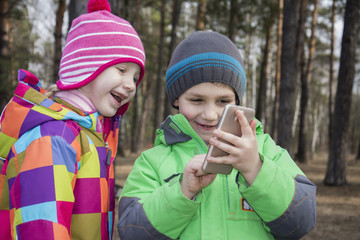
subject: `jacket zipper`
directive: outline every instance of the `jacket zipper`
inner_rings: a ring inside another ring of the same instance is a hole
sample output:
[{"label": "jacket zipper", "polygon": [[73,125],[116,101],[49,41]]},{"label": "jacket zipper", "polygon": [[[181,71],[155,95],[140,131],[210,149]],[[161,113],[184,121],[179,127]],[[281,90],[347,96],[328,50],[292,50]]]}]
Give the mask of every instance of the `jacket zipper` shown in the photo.
[{"label": "jacket zipper", "polygon": [[105,146],[107,150],[107,156],[106,163],[109,167],[111,164],[111,159],[112,151],[110,147],[109,146],[108,142],[105,142]]},{"label": "jacket zipper", "polygon": [[[106,160],[107,170],[106,177],[108,188],[109,193],[108,194],[108,206],[107,213],[108,211],[107,221],[106,225],[107,224],[106,228],[108,232],[109,236],[109,239],[111,240],[111,235],[109,227],[111,223],[110,224],[110,220],[112,221],[112,219],[110,219],[110,208],[111,197],[110,180],[110,170],[112,150],[111,149],[109,146],[108,142],[106,140],[105,145],[106,150],[107,148],[107,156]],[[114,170],[115,172],[115,169]]]}]

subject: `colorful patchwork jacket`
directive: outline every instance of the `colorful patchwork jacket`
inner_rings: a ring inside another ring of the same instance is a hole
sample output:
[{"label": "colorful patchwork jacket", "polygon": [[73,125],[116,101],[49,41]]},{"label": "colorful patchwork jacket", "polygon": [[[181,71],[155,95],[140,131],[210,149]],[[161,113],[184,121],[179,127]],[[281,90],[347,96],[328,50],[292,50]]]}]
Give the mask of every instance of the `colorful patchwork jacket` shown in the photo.
[{"label": "colorful patchwork jacket", "polygon": [[183,115],[179,114],[167,118],[157,136],[154,147],[144,152],[136,161],[126,181],[119,203],[119,219],[117,227],[122,240],[153,239],[185,239],[207,240],[230,239],[260,240],[271,239],[299,239],[314,227],[316,216],[316,187],[305,176],[290,157],[287,151],[276,145],[269,135],[264,134],[261,122],[257,123],[256,132],[259,152],[263,165],[253,184],[249,187],[242,175],[234,169],[230,175],[218,174],[213,182],[199,193],[194,201],[188,199],[183,196],[180,185],[181,175],[187,162],[195,155],[207,152],[207,146],[196,133]]},{"label": "colorful patchwork jacket", "polygon": [[[111,118],[104,118],[97,113],[87,114],[56,97],[54,101],[44,96],[45,91],[41,86],[37,78],[29,72],[22,69],[19,73],[19,84],[15,91],[14,96],[5,108],[1,117],[0,146],[0,167],[1,171],[0,180],[0,239],[87,239],[112,239],[114,216],[114,173],[113,160],[116,153],[119,121],[119,116]],[[100,128],[96,124],[102,124],[102,132],[95,130]]]}]

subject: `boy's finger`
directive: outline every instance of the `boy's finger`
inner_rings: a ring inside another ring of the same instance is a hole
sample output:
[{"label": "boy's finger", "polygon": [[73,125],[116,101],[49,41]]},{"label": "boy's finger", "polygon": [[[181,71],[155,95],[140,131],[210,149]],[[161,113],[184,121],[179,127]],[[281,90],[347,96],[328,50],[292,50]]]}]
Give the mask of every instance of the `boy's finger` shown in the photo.
[{"label": "boy's finger", "polygon": [[[236,136],[232,134],[224,132],[220,131],[222,132],[217,132],[216,136],[214,133],[214,135],[218,138],[210,138],[210,144],[229,154],[231,154],[237,149],[234,149],[234,145],[235,147],[238,143],[239,137]],[[226,141],[226,142],[219,140],[222,139]]]},{"label": "boy's finger", "polygon": [[238,121],[241,127],[242,136],[243,135],[245,135],[252,131],[248,122],[248,121],[245,116],[243,111],[239,110],[238,109],[235,113],[237,118],[238,118]]}]

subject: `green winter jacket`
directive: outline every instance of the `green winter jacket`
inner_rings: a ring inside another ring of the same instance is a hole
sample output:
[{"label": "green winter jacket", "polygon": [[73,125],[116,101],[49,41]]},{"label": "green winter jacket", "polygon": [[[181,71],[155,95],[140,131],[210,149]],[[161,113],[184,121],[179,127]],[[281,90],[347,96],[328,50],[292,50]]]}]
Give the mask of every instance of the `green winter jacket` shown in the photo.
[{"label": "green winter jacket", "polygon": [[122,240],[133,239],[192,239],[196,240],[207,239],[242,239],[246,240],[279,239],[299,239],[314,227],[316,215],[316,186],[308,180],[289,155],[287,151],[276,145],[269,135],[264,134],[262,124],[258,122],[256,130],[259,154],[263,163],[261,170],[252,185],[249,187],[242,175],[234,169],[230,175],[224,175],[218,174],[214,181],[200,192],[194,201],[188,199],[182,195],[180,185],[181,175],[187,162],[195,155],[204,153],[208,150],[206,145],[191,127],[183,115],[177,114],[166,119],[158,131],[154,147],[144,152],[135,162],[131,172],[128,177],[121,195],[119,206],[119,219],[117,227]]}]

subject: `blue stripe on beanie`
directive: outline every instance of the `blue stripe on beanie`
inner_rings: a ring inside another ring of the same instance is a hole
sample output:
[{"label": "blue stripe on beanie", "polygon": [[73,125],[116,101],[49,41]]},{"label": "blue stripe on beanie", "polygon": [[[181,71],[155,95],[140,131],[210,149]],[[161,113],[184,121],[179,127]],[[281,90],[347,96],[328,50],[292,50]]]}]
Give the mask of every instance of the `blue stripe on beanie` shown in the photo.
[{"label": "blue stripe on beanie", "polygon": [[212,52],[203,53],[194,55],[189,57],[170,67],[166,73],[166,90],[181,76],[190,71],[196,68],[204,67],[208,67],[215,66],[227,68],[233,71],[238,75],[241,80],[242,87],[244,86],[242,90],[241,95],[243,94],[246,86],[246,81],[245,72],[242,66],[239,61],[232,57],[228,55],[220,53]]}]

